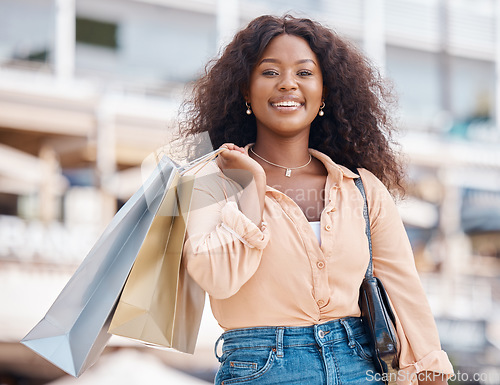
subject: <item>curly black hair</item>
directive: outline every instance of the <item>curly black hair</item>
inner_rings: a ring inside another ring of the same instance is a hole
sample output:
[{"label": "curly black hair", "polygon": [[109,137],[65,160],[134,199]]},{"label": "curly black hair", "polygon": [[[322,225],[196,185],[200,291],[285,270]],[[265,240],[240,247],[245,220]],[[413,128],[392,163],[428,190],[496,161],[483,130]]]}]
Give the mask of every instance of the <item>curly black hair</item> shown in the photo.
[{"label": "curly black hair", "polygon": [[328,28],[313,20],[286,15],[280,17],[265,15],[251,21],[246,28],[237,33],[232,41],[226,47],[220,57],[208,63],[203,76],[194,82],[191,97],[185,100],[181,108],[180,135],[184,137],[207,132],[214,149],[227,142],[243,146],[256,140],[256,121],[253,115],[247,115],[243,91],[248,89],[251,72],[271,40],[282,34],[295,35],[306,40],[319,61],[326,90],[324,116],[315,118],[311,125],[309,141],[309,146],[330,156],[332,160],[349,168],[363,167],[375,174],[392,193],[402,192],[403,168],[392,138],[395,127],[391,114],[395,101],[390,85],[355,46]]}]

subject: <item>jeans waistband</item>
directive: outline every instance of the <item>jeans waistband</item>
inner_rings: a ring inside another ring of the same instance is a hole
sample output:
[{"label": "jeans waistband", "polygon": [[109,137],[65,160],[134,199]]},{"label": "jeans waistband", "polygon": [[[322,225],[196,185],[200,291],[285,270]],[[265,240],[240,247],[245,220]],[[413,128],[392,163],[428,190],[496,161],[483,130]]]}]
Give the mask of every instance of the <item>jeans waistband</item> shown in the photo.
[{"label": "jeans waistband", "polygon": [[258,327],[235,329],[225,332],[220,336],[215,345],[215,355],[220,360],[217,350],[220,340],[224,341],[222,349],[223,354],[235,349],[246,348],[267,347],[276,349],[278,357],[282,356],[284,347],[298,346],[314,344],[321,346],[326,344],[344,340],[348,341],[349,345],[356,343],[354,337],[365,333],[364,326],[360,317],[345,317],[320,324],[303,327],[287,327],[283,326],[271,327]]}]

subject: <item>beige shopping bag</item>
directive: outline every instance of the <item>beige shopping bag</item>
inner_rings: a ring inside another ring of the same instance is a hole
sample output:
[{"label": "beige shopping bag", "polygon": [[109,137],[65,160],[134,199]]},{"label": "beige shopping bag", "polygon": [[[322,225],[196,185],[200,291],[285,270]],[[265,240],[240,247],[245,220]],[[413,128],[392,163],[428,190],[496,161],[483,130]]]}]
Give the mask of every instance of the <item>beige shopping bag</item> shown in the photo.
[{"label": "beige shopping bag", "polygon": [[205,300],[205,293],[188,275],[182,263],[182,251],[191,201],[194,179],[194,175],[182,175],[179,171],[163,200],[130,273],[120,298],[109,328],[109,333],[130,338],[154,345],[173,348],[186,353],[194,353]]}]

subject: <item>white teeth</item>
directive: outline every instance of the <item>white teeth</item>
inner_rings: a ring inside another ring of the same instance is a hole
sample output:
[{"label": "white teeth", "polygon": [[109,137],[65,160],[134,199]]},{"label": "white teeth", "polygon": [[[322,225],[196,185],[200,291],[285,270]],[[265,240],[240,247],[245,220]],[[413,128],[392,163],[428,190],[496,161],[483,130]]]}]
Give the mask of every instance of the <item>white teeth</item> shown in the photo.
[{"label": "white teeth", "polygon": [[280,102],[274,103],[271,105],[278,107],[297,107],[301,105],[300,103],[292,101],[284,101]]}]

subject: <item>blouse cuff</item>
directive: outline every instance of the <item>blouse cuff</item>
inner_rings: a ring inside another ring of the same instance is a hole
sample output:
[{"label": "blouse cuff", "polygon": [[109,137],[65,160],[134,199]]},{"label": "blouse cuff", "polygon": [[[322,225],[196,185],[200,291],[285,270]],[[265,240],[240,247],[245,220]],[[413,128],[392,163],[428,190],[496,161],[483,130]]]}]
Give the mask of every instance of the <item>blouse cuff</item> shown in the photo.
[{"label": "blouse cuff", "polygon": [[269,234],[267,228],[266,223],[262,221],[261,229],[256,225],[238,209],[236,202],[228,201],[222,209],[221,213],[222,223],[222,227],[231,233],[244,244],[251,248],[263,249],[267,244],[269,240]]},{"label": "blouse cuff", "polygon": [[454,373],[453,368],[446,352],[442,350],[433,351],[418,361],[405,367],[401,367],[398,373],[397,385],[404,385],[417,384],[416,378],[416,374],[425,371],[438,373],[447,375],[448,380]]}]

